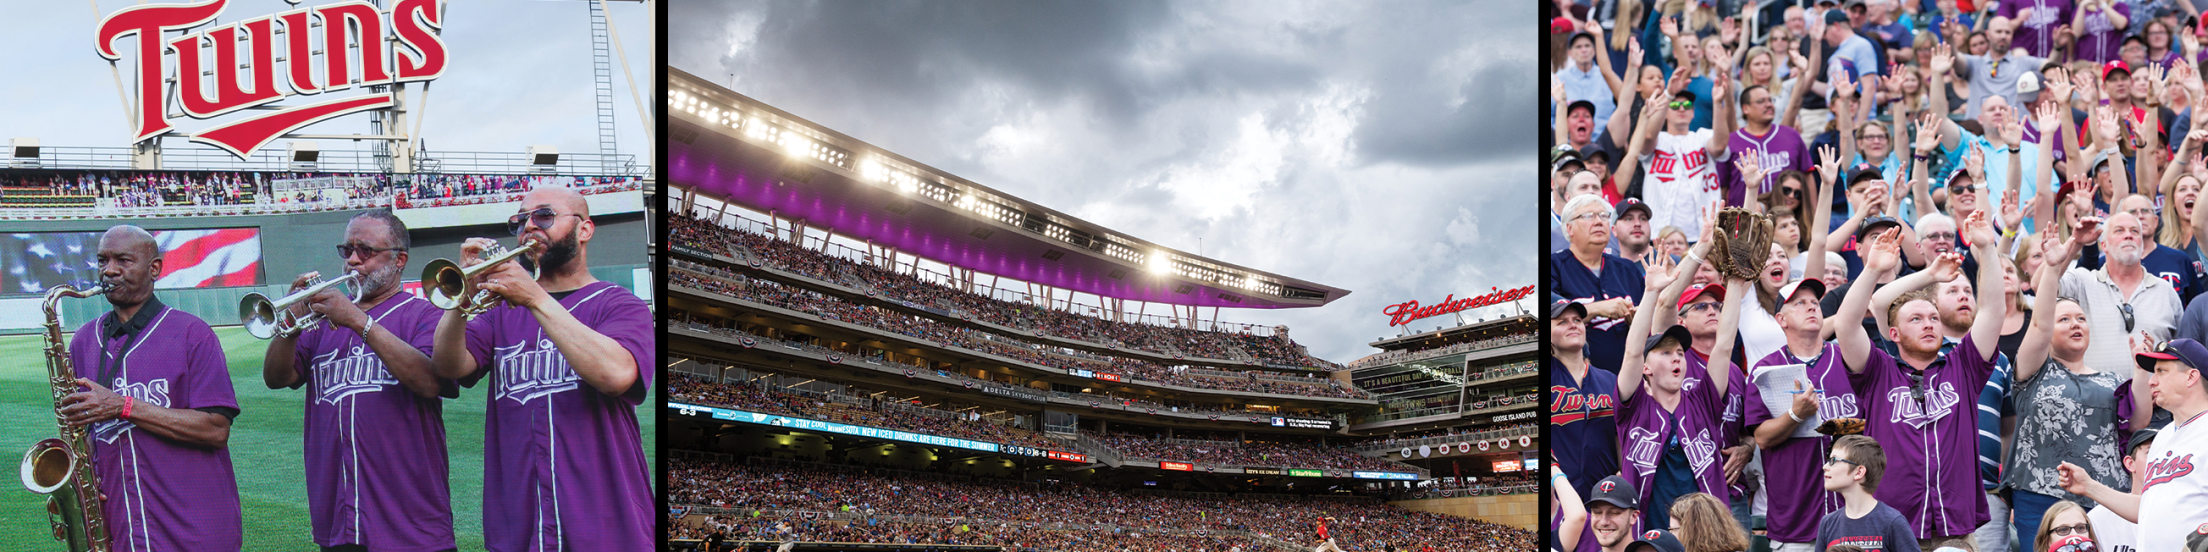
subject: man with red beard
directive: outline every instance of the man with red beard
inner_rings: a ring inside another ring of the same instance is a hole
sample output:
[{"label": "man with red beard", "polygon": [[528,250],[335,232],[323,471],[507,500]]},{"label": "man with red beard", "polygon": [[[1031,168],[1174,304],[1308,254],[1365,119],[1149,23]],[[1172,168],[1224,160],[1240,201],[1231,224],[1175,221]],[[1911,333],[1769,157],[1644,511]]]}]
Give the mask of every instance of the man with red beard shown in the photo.
[{"label": "man with red beard", "polygon": [[[1913,535],[1927,546],[1966,535],[1990,519],[1976,473],[1975,448],[1938,445],[1974,442],[1977,431],[1974,401],[1992,373],[2005,305],[1997,285],[1981,289],[1975,304],[1981,305],[1961,343],[1949,349],[1940,331],[1939,300],[1921,288],[1961,277],[1961,255],[1949,253],[1933,260],[1925,271],[1896,279],[1889,287],[1907,291],[1890,305],[1871,305],[1871,290],[1861,286],[1852,287],[1841,308],[1835,335],[1867,421],[1867,433],[1888,449],[1895,459],[1875,497],[1906,515]],[[1866,270],[1883,272],[1895,269],[1899,259],[1899,236],[1890,231],[1879,238],[1865,256]],[[1971,217],[1963,224],[1978,255],[1988,258],[1998,254],[1998,235],[1982,212]],[[1891,354],[1874,346],[1859,322],[1868,310],[1885,309],[1892,327],[1886,331],[1899,354]],[[1991,282],[2002,277],[1996,262],[1981,265],[1979,279]]]},{"label": "man with red beard", "polygon": [[2106,263],[2096,268],[2074,267],[2063,275],[2059,292],[2061,296],[2075,298],[2088,314],[2093,335],[2108,337],[2093,340],[2086,353],[2085,365],[2100,367],[2124,365],[2129,356],[2130,335],[2145,334],[2158,344],[2169,339],[2184,309],[2177,292],[2168,282],[2149,273],[2142,264],[2155,245],[2138,217],[2128,212],[2117,212],[2106,220],[2105,241],[2098,219],[2088,217],[2080,232],[2086,233],[2078,241],[2087,245],[2080,259],[2091,258],[2093,242],[2100,241]]}]

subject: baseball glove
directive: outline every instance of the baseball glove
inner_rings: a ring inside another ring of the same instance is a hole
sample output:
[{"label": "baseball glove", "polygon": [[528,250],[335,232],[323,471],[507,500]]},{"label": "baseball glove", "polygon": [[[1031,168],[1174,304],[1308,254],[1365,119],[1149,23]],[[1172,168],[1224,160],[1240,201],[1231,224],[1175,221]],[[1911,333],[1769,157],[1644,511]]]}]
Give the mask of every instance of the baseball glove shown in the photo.
[{"label": "baseball glove", "polygon": [[1835,437],[1864,433],[1866,429],[1866,421],[1861,418],[1835,418],[1824,421],[1816,430],[1820,433]]},{"label": "baseball glove", "polygon": [[1723,274],[1744,280],[1754,281],[1770,255],[1769,250],[1774,238],[1773,225],[1768,217],[1741,208],[1728,208],[1719,213],[1716,223],[1714,239],[1718,240],[1713,244],[1711,253],[1713,268]]}]

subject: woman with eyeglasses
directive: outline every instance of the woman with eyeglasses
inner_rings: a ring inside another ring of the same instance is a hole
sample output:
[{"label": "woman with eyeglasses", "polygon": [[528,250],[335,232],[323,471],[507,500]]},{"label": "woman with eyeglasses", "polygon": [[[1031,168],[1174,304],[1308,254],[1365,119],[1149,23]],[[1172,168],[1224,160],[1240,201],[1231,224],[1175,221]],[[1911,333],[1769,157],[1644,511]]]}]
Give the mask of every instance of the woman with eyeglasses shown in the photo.
[{"label": "woman with eyeglasses", "polygon": [[2031,323],[2016,351],[2014,394],[2017,424],[2009,457],[2003,471],[2003,488],[2012,491],[2013,523],[2020,538],[2030,534],[2033,527],[2039,527],[2038,537],[2023,541],[2021,549],[2046,551],[2048,525],[2040,522],[2061,505],[2068,505],[2081,525],[2085,518],[2079,503],[2091,508],[2093,501],[2063,491],[2057,469],[2063,462],[2081,466],[2098,481],[2127,481],[2118,444],[2116,392],[2123,380],[2116,374],[2089,366],[2084,358],[2093,337],[2089,314],[2076,299],[2059,295],[2060,282],[2072,254],[2070,247],[2056,247],[2047,253],[2034,286],[2043,291],[2034,298]]},{"label": "woman with eyeglasses", "polygon": [[2037,547],[2028,549],[2034,552],[2094,552],[2099,550],[2099,541],[2086,514],[2086,509],[2078,503],[2066,500],[2057,502],[2048,508],[2043,519],[2038,525],[2035,537],[2027,543],[2035,543]]}]

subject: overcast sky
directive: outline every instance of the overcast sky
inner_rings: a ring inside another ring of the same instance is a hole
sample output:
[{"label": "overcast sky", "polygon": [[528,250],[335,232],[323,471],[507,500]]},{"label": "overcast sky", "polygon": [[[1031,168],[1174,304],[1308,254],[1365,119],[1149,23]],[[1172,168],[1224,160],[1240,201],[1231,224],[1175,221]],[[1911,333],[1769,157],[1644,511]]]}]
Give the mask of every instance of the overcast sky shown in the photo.
[{"label": "overcast sky", "polygon": [[[1354,291],[1326,308],[1226,311],[1221,320],[1291,326],[1293,336],[1320,357],[1344,363],[1374,352],[1366,343],[1393,334],[1382,308],[1537,283],[1536,59],[1533,3],[1500,1],[1264,2],[682,2],[669,5],[668,55],[675,66],[827,127],[976,182],[1169,247],[1239,264]],[[1413,326],[1428,332],[1450,319],[1432,317]]]},{"label": "overcast sky", "polygon": [[[596,153],[599,149],[587,4],[579,0],[448,0],[442,36],[451,57],[445,76],[431,83],[420,134],[432,151],[522,152],[529,145],[552,145],[567,153]],[[98,18],[88,2],[12,2],[0,20],[0,51],[9,52],[7,78],[0,79],[0,138],[37,137],[44,146],[128,147],[131,136],[108,62],[94,52]],[[607,4],[638,86],[649,98],[655,77],[652,16],[641,2],[620,1]],[[648,164],[652,158],[651,144],[615,55],[613,69],[619,151]],[[194,31],[294,9],[284,0],[230,0],[217,21]],[[366,116],[354,115],[308,127],[301,132],[317,134],[367,133]],[[128,87],[136,58],[135,38],[117,40],[117,47],[127,52],[119,66]],[[97,1],[102,15],[139,3],[131,0]],[[214,123],[179,118],[171,123],[186,132],[208,128]],[[348,142],[321,141],[322,151],[368,148]],[[198,144],[172,138],[164,143],[171,148],[207,148]],[[336,0],[302,0],[300,6],[331,4]],[[419,99],[418,86],[410,86],[409,103]],[[287,139],[279,138],[268,147],[281,151]],[[291,102],[318,101],[328,96],[307,96]],[[154,0],[148,3],[186,3],[175,0]]]}]

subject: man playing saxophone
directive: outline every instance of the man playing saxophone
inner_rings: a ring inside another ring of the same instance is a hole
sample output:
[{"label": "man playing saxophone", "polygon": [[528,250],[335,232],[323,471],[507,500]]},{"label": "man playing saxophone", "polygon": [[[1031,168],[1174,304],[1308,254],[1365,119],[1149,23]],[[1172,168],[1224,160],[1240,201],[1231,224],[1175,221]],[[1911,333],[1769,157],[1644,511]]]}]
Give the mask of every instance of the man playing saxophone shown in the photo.
[{"label": "man playing saxophone", "polygon": [[136,226],[114,226],[100,238],[96,260],[113,311],[83,325],[71,340],[71,356],[81,390],[62,399],[59,413],[67,424],[90,427],[94,468],[98,475],[110,545],[116,551],[236,551],[242,547],[242,515],[227,442],[232,421],[239,413],[222,346],[207,323],[189,313],[163,305],[152,293],[155,276],[161,272],[162,254],[151,234]]},{"label": "man playing saxophone", "polygon": [[[326,320],[289,335],[278,333],[270,343],[264,361],[264,382],[272,389],[306,387],[304,454],[313,541],[325,552],[433,552],[456,548],[449,494],[447,453],[440,399],[458,397],[455,383],[432,374],[429,355],[441,311],[415,295],[400,292],[400,279],[407,264],[410,239],[405,224],[387,210],[373,210],[352,217],[338,251],[359,292],[358,301],[331,285],[292,305],[294,315],[319,314]],[[307,289],[316,274],[307,273],[296,279],[287,297]]]},{"label": "man playing saxophone", "polygon": [[[511,233],[539,245],[516,260],[481,270],[469,278],[462,298],[486,289],[504,301],[470,321],[461,310],[447,310],[437,324],[432,360],[437,375],[470,386],[488,377],[490,393],[485,420],[483,515],[485,548],[497,552],[568,550],[650,550],[656,546],[654,504],[635,409],[646,396],[654,369],[656,323],[646,304],[632,293],[612,283],[593,279],[587,268],[587,248],[596,228],[583,197],[565,188],[538,188],[523,197],[521,211],[508,220]],[[463,268],[475,265],[491,240],[476,237],[463,245]]]}]

